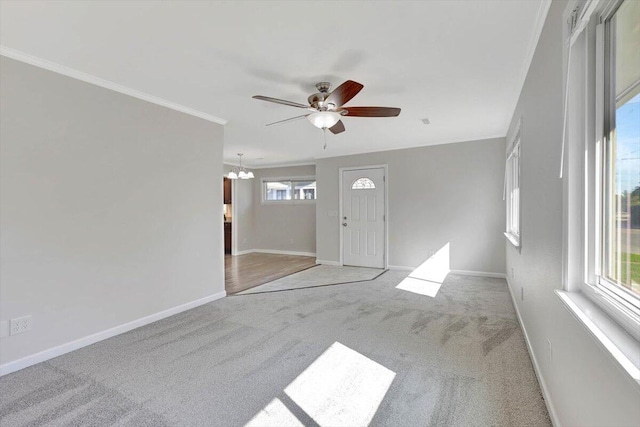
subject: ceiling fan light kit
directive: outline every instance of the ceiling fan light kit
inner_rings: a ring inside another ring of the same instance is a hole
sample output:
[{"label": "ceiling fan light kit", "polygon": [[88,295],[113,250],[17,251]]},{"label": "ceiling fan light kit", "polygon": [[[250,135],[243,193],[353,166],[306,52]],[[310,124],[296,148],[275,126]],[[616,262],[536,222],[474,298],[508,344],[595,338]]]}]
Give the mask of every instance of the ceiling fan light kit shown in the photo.
[{"label": "ceiling fan light kit", "polygon": [[318,112],[307,115],[307,119],[316,127],[321,129],[325,129],[333,127],[341,118],[342,116],[339,112],[325,111],[322,112]]},{"label": "ceiling fan light kit", "polygon": [[239,166],[234,166],[231,171],[227,174],[227,178],[232,180],[239,179],[251,179],[255,178],[253,172],[247,169],[242,166],[242,159],[243,153],[238,153],[239,159]]},{"label": "ceiling fan light kit", "polygon": [[329,92],[331,85],[328,81],[315,84],[319,92],[308,97],[308,105],[259,95],[253,96],[254,99],[281,104],[310,111],[308,114],[268,124],[267,126],[291,121],[306,117],[315,127],[325,130],[330,130],[334,135],[346,131],[341,119],[343,116],[348,117],[395,117],[400,114],[401,108],[381,107],[342,107],[360,92],[364,86],[357,82],[349,80],[338,86],[334,91]]}]

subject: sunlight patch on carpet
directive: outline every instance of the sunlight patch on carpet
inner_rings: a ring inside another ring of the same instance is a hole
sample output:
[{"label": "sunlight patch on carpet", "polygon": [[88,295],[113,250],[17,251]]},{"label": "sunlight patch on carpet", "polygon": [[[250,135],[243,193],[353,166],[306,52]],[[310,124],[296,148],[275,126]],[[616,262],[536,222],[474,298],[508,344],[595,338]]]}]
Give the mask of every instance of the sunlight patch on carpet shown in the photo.
[{"label": "sunlight patch on carpet", "polygon": [[246,424],[245,427],[304,427],[304,424],[298,420],[295,416],[279,399],[275,398],[263,409]]},{"label": "sunlight patch on carpet", "polygon": [[[287,396],[307,415],[322,427],[329,426],[366,426],[372,421],[396,374],[392,371],[354,350],[339,343],[335,342],[294,380],[284,390]],[[294,425],[302,425],[280,400],[274,399],[245,426]]]},{"label": "sunlight patch on carpet", "polygon": [[339,425],[350,426],[368,425],[376,412],[395,376],[394,372],[336,341],[331,347],[317,359],[285,389],[285,393],[321,426]]},{"label": "sunlight patch on carpet", "polygon": [[431,297],[435,297],[450,271],[450,246],[448,242],[432,256],[410,273],[411,274],[395,287],[398,289],[403,290]]}]

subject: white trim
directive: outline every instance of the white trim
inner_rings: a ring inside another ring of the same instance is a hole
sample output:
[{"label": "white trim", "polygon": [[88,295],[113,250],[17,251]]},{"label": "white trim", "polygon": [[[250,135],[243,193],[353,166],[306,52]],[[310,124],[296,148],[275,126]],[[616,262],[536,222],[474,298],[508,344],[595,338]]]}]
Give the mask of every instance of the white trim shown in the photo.
[{"label": "white trim", "polygon": [[290,167],[307,166],[311,165],[315,166],[317,164],[314,162],[302,162],[298,163],[278,163],[266,165],[256,166],[245,165],[245,167],[248,167],[252,169],[260,169],[279,168]]},{"label": "white trim", "polygon": [[548,388],[542,375],[542,371],[539,365],[526,329],[513,293],[510,281],[509,281],[508,277],[505,277],[514,308],[518,319],[533,366],[535,374],[538,380],[546,407],[550,417],[553,426],[561,426],[560,422]]},{"label": "white trim", "polygon": [[253,249],[252,252],[256,253],[275,254],[301,256],[315,257],[316,253],[309,252],[293,251],[281,250],[259,249]]},{"label": "white trim", "polygon": [[512,157],[515,147],[515,145],[520,143],[522,139],[522,123],[523,119],[521,115],[516,124],[510,133],[506,136],[507,142],[507,147],[506,152],[509,153],[507,157]]},{"label": "white trim", "polygon": [[316,263],[317,264],[327,265],[334,266],[342,266],[342,264],[338,261],[319,260],[317,258]]},{"label": "white trim", "polygon": [[391,270],[402,271],[411,271],[415,270],[416,267],[403,266],[395,265],[388,265],[387,268]]},{"label": "white trim", "polygon": [[556,295],[560,298],[564,305],[580,324],[584,326],[606,354],[611,357],[634,384],[640,387],[640,343],[628,334],[625,329],[609,317],[595,304],[587,297],[580,292],[569,292],[561,290],[555,290]]},{"label": "white trim", "polygon": [[[339,168],[339,217],[338,215],[339,224],[342,222],[343,214],[343,172],[347,171],[384,168],[384,201],[385,205],[384,224],[384,238],[385,238],[383,262],[383,268],[388,269],[389,247],[388,229],[389,215],[389,205],[388,201],[389,195],[389,181],[388,164],[380,164],[376,165],[371,165],[347,167],[343,167]],[[339,225],[340,252],[340,265],[344,265],[344,252],[343,227]]]},{"label": "white trim", "polygon": [[124,333],[199,306],[222,298],[226,296],[226,291],[222,291],[215,294],[177,306],[168,309],[97,333],[30,355],[17,360],[0,365],[0,377],[67,353]]},{"label": "white trim", "polygon": [[82,81],[136,98],[199,118],[222,125],[226,125],[229,122],[225,119],[178,104],[122,85],[64,66],[11,48],[4,46],[0,46],[0,55],[38,67]]},{"label": "white trim", "polygon": [[446,139],[419,145],[401,146],[399,145],[393,148],[379,148],[364,150],[351,151],[340,154],[320,154],[315,157],[316,161],[326,159],[353,156],[364,154],[388,152],[415,149],[450,144],[474,142],[475,143],[480,143],[496,139],[505,138],[506,131],[496,135],[481,135],[477,137],[460,140],[461,139],[454,139],[448,140]]},{"label": "white trim", "polygon": [[239,254],[238,247],[238,236],[239,238],[238,229],[238,221],[236,220],[238,212],[238,205],[237,198],[238,200],[237,192],[238,194],[236,183],[237,180],[231,180],[231,186],[232,198],[231,202],[232,217],[231,226],[232,230],[231,239],[232,240],[231,255],[235,256]]},{"label": "white trim", "polygon": [[526,52],[525,61],[518,80],[519,84],[516,85],[512,98],[513,102],[512,107],[506,111],[515,111],[527,77],[537,46],[543,30],[544,26],[552,1],[552,0],[541,0],[536,16],[533,31]]},{"label": "white trim", "polygon": [[[600,7],[600,0],[587,0],[584,7],[581,11],[575,26],[572,30],[571,34],[569,34],[569,45],[573,45],[582,32],[588,25],[594,12]],[[574,2],[571,4],[571,8],[575,8],[578,2]]]},{"label": "white trim", "polygon": [[[450,270],[449,273],[450,274],[469,276],[479,277],[498,278],[506,279],[506,274],[502,273],[490,272],[481,271],[459,270]],[[417,267],[404,266],[396,265],[388,265],[388,269],[398,271],[414,271]]]},{"label": "white trim", "polygon": [[491,272],[479,271],[457,270],[450,270],[450,274],[479,277],[496,278],[506,279],[506,274],[502,273]]},{"label": "white trim", "polygon": [[235,255],[236,256],[244,255],[249,254],[254,252],[254,250],[253,249],[249,249],[247,250],[237,251]]},{"label": "white trim", "polygon": [[[521,247],[520,228],[522,217],[521,206],[522,206],[520,194],[521,182],[522,134],[522,117],[520,117],[507,140],[507,154],[505,162],[505,172],[503,192],[503,200],[505,200],[506,219],[505,230],[505,235],[512,244],[517,248]],[[514,207],[517,209],[517,228],[512,222]],[[517,188],[515,185],[513,174],[517,167]],[[513,203],[513,195],[515,189],[518,197],[517,203]],[[515,227],[516,228],[517,235],[514,231]]]},{"label": "white trim", "polygon": [[510,232],[504,232],[505,237],[509,240],[509,242],[513,244],[516,248],[519,248],[520,246],[519,238],[512,233]]}]

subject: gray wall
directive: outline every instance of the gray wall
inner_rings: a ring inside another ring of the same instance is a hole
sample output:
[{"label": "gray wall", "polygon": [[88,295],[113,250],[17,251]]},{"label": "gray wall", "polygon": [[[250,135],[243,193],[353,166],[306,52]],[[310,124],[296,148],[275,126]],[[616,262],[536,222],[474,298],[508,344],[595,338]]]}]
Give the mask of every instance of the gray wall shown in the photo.
[{"label": "gray wall", "polygon": [[505,211],[502,199],[504,174],[505,138],[485,140],[322,159],[318,160],[316,166],[319,194],[317,205],[317,259],[323,261],[340,261],[339,218],[327,215],[339,209],[339,167],[388,164],[389,210],[389,265],[416,267],[447,243],[450,243],[452,269],[501,273],[505,273],[503,236],[505,217]]},{"label": "gray wall", "polygon": [[0,363],[6,363],[224,290],[222,227],[221,217],[223,128],[219,125],[6,58],[0,57],[0,80],[0,223],[1,227],[0,310],[2,321],[25,315],[33,315],[33,331],[4,338],[0,346]]},{"label": "gray wall", "polygon": [[258,169],[253,170],[256,177],[254,181],[253,224],[253,249],[288,251],[309,253],[316,254],[316,203],[279,205],[269,204],[262,204],[261,178],[278,177],[316,176],[316,165],[302,166]]},{"label": "gray wall", "polygon": [[[233,228],[232,240],[236,241],[238,252],[254,249],[253,224],[253,213],[254,205],[253,194],[254,180],[242,180],[238,179],[232,181],[232,200],[236,215],[232,218]],[[235,166],[225,164],[223,168],[225,176]]]},{"label": "gray wall", "polygon": [[[521,219],[522,248],[521,252],[506,242],[506,260],[512,292],[517,296],[524,288],[524,300],[517,299],[517,305],[539,366],[561,425],[573,426],[602,425],[612,426],[637,425],[640,415],[640,391],[602,350],[582,325],[577,322],[554,294],[554,289],[562,288],[562,182],[558,177],[563,115],[562,36],[564,2],[553,1],[511,124],[512,129],[522,116]],[[547,338],[552,342],[552,362],[547,355]]]}]

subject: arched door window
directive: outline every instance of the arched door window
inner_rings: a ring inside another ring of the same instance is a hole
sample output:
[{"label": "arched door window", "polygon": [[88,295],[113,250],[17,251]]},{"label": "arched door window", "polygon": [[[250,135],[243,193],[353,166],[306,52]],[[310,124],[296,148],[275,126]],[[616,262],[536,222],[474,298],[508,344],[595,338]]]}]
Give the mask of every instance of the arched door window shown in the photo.
[{"label": "arched door window", "polygon": [[376,187],[374,182],[370,179],[365,177],[362,177],[357,179],[353,182],[352,187],[353,190],[366,189],[375,189]]}]

